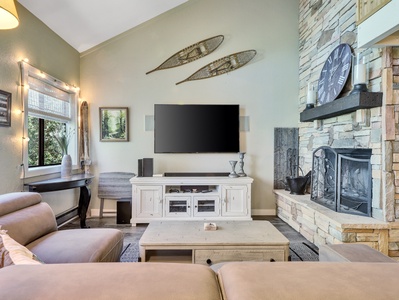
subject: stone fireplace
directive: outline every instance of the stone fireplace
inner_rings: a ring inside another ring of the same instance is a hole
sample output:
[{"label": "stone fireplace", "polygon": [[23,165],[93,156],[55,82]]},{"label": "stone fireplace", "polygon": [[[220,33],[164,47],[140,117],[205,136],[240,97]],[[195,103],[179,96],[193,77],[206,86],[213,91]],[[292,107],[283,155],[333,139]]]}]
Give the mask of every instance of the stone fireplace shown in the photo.
[{"label": "stone fireplace", "polygon": [[[387,47],[371,47],[367,49],[369,66],[368,73],[369,81],[367,86],[369,92],[383,92],[381,107],[368,108],[360,107],[355,111],[343,112],[342,114],[309,120],[302,120],[299,125],[298,165],[305,173],[315,168],[313,153],[322,147],[329,147],[337,153],[329,162],[333,162],[331,175],[319,175],[317,185],[311,187],[308,194],[300,196],[292,195],[283,189],[275,190],[277,210],[277,215],[309,240],[317,245],[339,243],[363,243],[399,260],[399,45]],[[356,15],[357,7],[355,1],[341,0],[336,2],[320,1],[304,1],[300,3],[299,30],[299,81],[298,114],[304,112],[307,102],[308,84],[317,85],[321,68],[331,50],[341,43],[349,43],[354,53],[362,52],[358,45]],[[364,149],[372,153],[365,163],[360,157],[346,159],[335,149]],[[330,156],[334,154],[320,153],[318,168],[322,171],[328,165],[322,161],[324,155]],[[346,93],[352,88],[350,82]],[[346,213],[355,208],[355,213]],[[316,98],[316,108],[320,105]],[[334,185],[329,181],[334,177]],[[352,203],[355,195],[356,201]],[[365,188],[368,181],[369,187]]]},{"label": "stone fireplace", "polygon": [[311,200],[328,208],[335,211],[345,213],[366,216],[371,216],[372,187],[370,158],[372,153],[372,149],[347,149],[343,148],[335,149],[327,146],[323,146],[316,149],[313,153],[311,193]]}]

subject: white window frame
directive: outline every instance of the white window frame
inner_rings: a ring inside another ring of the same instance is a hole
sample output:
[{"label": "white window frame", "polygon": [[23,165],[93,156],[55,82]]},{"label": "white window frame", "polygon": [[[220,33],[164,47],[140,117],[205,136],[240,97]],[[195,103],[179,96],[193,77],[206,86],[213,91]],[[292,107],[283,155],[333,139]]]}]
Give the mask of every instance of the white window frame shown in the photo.
[{"label": "white window frame", "polygon": [[29,76],[36,78],[50,85],[66,92],[70,94],[71,112],[71,121],[68,122],[67,128],[73,130],[74,134],[70,141],[68,149],[72,159],[72,166],[74,170],[79,169],[78,146],[79,137],[78,116],[79,93],[78,89],[74,88],[67,84],[40,70],[25,62],[21,62],[22,97],[23,99],[23,138],[24,138],[22,150],[23,154],[23,171],[22,178],[26,178],[56,173],[61,171],[60,165],[50,166],[29,167],[28,156],[28,140],[26,139],[28,136],[28,118],[29,114],[28,109],[28,101],[29,89],[28,80]]}]

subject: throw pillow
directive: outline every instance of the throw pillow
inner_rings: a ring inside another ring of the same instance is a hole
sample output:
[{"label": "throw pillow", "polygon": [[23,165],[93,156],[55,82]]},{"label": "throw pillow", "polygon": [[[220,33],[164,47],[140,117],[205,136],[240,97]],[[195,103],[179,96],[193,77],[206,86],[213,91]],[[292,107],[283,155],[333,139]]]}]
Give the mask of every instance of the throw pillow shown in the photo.
[{"label": "throw pillow", "polygon": [[2,268],[10,265],[27,264],[42,264],[33,253],[25,247],[21,245],[14,240],[8,235],[6,230],[1,230],[1,224],[0,227],[0,268]]}]

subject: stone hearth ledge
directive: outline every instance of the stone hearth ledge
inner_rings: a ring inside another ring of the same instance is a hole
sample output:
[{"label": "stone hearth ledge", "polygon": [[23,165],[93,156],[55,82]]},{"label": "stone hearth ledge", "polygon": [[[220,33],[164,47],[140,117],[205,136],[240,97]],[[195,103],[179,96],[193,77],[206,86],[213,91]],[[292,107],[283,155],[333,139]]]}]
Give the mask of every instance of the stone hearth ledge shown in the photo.
[{"label": "stone hearth ledge", "polygon": [[393,257],[399,260],[399,222],[384,222],[370,217],[360,216],[336,212],[329,209],[310,200],[310,194],[300,195],[291,195],[289,191],[281,190],[273,190],[276,197],[277,215],[311,242],[318,246],[325,244],[356,243],[365,244],[385,254]]}]

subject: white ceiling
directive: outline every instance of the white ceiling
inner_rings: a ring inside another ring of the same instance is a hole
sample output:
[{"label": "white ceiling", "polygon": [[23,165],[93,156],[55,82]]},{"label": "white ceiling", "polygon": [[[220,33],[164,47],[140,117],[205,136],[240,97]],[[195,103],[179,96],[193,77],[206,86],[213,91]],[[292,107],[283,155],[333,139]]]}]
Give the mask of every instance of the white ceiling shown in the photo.
[{"label": "white ceiling", "polygon": [[21,4],[73,47],[80,52],[87,50],[113,37],[161,14],[189,0],[57,0],[17,0]]}]

